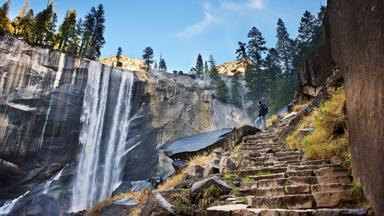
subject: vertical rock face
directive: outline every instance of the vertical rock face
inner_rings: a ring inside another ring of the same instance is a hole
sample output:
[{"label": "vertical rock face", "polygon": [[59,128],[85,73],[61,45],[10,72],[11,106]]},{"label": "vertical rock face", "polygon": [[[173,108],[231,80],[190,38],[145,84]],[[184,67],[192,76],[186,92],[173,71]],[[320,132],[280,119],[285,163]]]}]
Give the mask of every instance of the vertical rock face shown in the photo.
[{"label": "vertical rock face", "polygon": [[[148,73],[128,71],[114,68],[89,60],[71,58],[61,53],[31,46],[10,36],[6,36],[0,39],[0,205],[25,193],[31,191],[20,200],[20,205],[36,198],[43,193],[53,197],[60,204],[61,210],[88,208],[93,203],[108,197],[121,181],[132,180],[142,180],[156,175],[165,176],[174,171],[170,160],[157,148],[165,143],[186,136],[224,128],[238,127],[251,123],[245,111],[231,105],[221,103],[213,99],[215,88],[207,81],[186,76],[175,75],[155,71]],[[87,197],[86,201],[76,208],[70,204],[76,201]]]},{"label": "vertical rock face", "polygon": [[361,179],[367,196],[373,202],[375,210],[379,214],[384,212],[384,171],[383,167],[384,161],[384,114],[383,116],[384,105],[384,1],[380,0],[360,1],[362,0],[330,0],[328,3],[328,32],[331,43],[333,57],[336,63],[344,74],[346,85],[348,120],[351,139],[352,162],[354,175]]}]

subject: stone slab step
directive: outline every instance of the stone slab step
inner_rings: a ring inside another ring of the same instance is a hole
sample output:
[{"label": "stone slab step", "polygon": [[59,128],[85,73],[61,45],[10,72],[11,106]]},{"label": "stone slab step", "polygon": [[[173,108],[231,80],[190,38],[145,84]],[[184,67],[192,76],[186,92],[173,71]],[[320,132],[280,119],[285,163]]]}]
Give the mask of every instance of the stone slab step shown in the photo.
[{"label": "stone slab step", "polygon": [[300,171],[288,171],[286,172],[287,176],[291,177],[292,176],[314,176],[313,170],[304,170]]},{"label": "stone slab step", "polygon": [[349,202],[354,200],[354,195],[353,197],[352,189],[349,189],[345,190],[338,191],[324,192],[316,192],[312,193],[313,196],[316,203],[317,208],[323,208],[336,207],[343,203]]},{"label": "stone slab step", "polygon": [[292,177],[288,177],[289,184],[292,185],[310,185],[317,184],[318,182],[318,178],[314,176],[290,176]]},{"label": "stone slab step", "polygon": [[314,201],[312,195],[308,195],[308,194],[303,195],[299,194],[300,195],[285,195],[281,196],[265,197],[257,197],[251,196],[247,197],[248,203],[248,205],[252,207],[253,208],[273,208],[294,209],[310,209],[315,207]]},{"label": "stone slab step", "polygon": [[284,173],[280,173],[276,174],[270,174],[264,175],[250,176],[251,179],[255,181],[264,180],[269,180],[281,178],[285,178],[286,177]]},{"label": "stone slab step", "polygon": [[292,155],[302,155],[302,153],[297,151],[280,151],[282,152],[277,152],[276,151],[275,156],[280,157]]},{"label": "stone slab step", "polygon": [[327,167],[339,167],[338,165],[326,164],[322,165],[291,165],[287,167],[288,170],[286,171],[293,171],[310,170],[316,170]]},{"label": "stone slab step", "polygon": [[301,155],[290,155],[286,156],[283,156],[276,158],[278,161],[286,161],[299,160],[301,159]]},{"label": "stone slab step", "polygon": [[301,162],[301,165],[325,165],[330,164],[330,162],[326,160],[307,160],[309,161],[305,161]]},{"label": "stone slab step", "polygon": [[257,181],[257,188],[268,188],[281,187],[289,185],[289,183],[288,178],[279,178],[275,179],[271,179],[261,180]]},{"label": "stone slab step", "polygon": [[339,167],[324,167],[316,170],[314,170],[314,174],[317,176],[348,176],[350,175],[350,171],[347,169],[346,169]]},{"label": "stone slab step", "polygon": [[245,205],[223,205],[221,206],[217,206],[211,207],[207,209],[207,215],[214,216],[368,216],[368,209],[316,209],[298,210],[276,209],[259,209],[249,208]]},{"label": "stone slab step", "polygon": [[318,184],[324,185],[329,184],[351,184],[352,182],[352,177],[350,176],[317,176],[317,177]]},{"label": "stone slab step", "polygon": [[296,186],[287,186],[283,187],[265,188],[252,188],[252,186],[247,188],[242,189],[238,190],[241,195],[251,195],[260,197],[261,196],[280,196],[284,195],[305,194],[309,194],[311,193],[311,189],[310,185],[300,185]]},{"label": "stone slab step", "polygon": [[269,173],[273,174],[282,173],[286,172],[287,168],[285,167],[278,168],[272,167],[266,167],[266,168],[248,169],[241,170],[237,170],[229,172],[231,174],[236,174],[240,176],[240,177],[256,175],[259,173]]}]

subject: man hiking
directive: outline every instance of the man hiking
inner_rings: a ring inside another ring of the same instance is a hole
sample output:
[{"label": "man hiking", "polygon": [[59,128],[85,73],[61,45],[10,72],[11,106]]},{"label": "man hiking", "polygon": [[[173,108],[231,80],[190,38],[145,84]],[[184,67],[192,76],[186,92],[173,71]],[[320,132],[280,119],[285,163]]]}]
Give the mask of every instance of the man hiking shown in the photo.
[{"label": "man hiking", "polygon": [[265,117],[268,113],[268,107],[265,103],[264,105],[260,100],[259,102],[258,100],[257,105],[259,109],[258,117],[257,118],[255,122],[255,127],[259,129],[260,124],[260,120],[261,121],[263,129],[264,131],[266,128],[266,122]]}]

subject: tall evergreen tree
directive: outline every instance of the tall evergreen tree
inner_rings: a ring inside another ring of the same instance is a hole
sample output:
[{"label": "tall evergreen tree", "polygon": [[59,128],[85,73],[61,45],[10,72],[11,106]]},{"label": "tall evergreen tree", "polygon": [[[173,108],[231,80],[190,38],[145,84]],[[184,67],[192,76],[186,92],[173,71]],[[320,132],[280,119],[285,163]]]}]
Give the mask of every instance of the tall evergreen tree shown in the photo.
[{"label": "tall evergreen tree", "polygon": [[196,75],[203,75],[204,69],[204,64],[203,59],[200,53],[197,58],[196,67],[195,66],[196,71]]},{"label": "tall evergreen tree", "polygon": [[309,12],[310,11],[305,11],[301,20],[298,32],[298,38],[299,46],[303,49],[305,49],[311,46],[313,39],[316,33],[316,17]]},{"label": "tall evergreen tree", "polygon": [[238,43],[239,47],[240,48],[236,49],[236,56],[237,60],[243,60],[247,61],[248,59],[247,51],[246,48],[246,44],[242,42],[239,41]]},{"label": "tall evergreen tree", "polygon": [[6,1],[0,8],[0,35],[2,35],[6,32],[11,30],[11,25],[9,17],[8,18],[9,6],[10,2],[8,1]]},{"label": "tall evergreen tree", "polygon": [[105,26],[105,21],[104,8],[102,4],[99,4],[96,11],[95,16],[95,29],[92,37],[91,44],[92,50],[90,58],[92,59],[99,58],[101,54],[101,48],[104,46],[105,42],[104,36]]},{"label": "tall evergreen tree", "polygon": [[167,68],[165,60],[162,58],[160,61],[159,66],[159,70],[162,71],[166,72],[167,70]]},{"label": "tall evergreen tree", "polygon": [[294,44],[292,39],[290,39],[288,32],[282,19],[278,18],[277,29],[277,38],[276,49],[279,55],[280,61],[282,62],[284,73],[287,75],[293,73],[294,69],[294,64],[293,66],[295,54],[294,51]]},{"label": "tall evergreen tree", "polygon": [[239,71],[235,71],[231,81],[232,86],[231,87],[231,103],[238,107],[242,107],[242,101],[240,91],[241,86],[240,81],[241,74]]},{"label": "tall evergreen tree", "polygon": [[84,56],[89,58],[92,54],[91,39],[92,41],[93,34],[95,30],[96,22],[95,18],[96,10],[93,6],[86,16],[81,28],[83,30],[82,35],[80,48],[80,52],[79,56],[82,57]]},{"label": "tall evergreen tree", "polygon": [[268,81],[267,93],[269,97],[270,102],[274,102],[276,100],[277,88],[277,82],[278,78],[282,77],[282,71],[280,65],[279,54],[276,49],[272,48],[273,49],[270,49],[265,61],[265,70],[268,77]]},{"label": "tall evergreen tree", "polygon": [[59,28],[58,39],[58,49],[63,52],[67,52],[67,48],[72,39],[73,40],[76,39],[76,33],[77,35],[76,28],[77,21],[76,18],[76,11],[74,10],[68,10],[65,18],[63,22]]},{"label": "tall evergreen tree", "polygon": [[217,89],[217,99],[222,102],[224,103],[228,103],[228,93],[229,91],[227,86],[224,80],[220,79],[218,80]]},{"label": "tall evergreen tree", "polygon": [[116,55],[116,61],[117,59],[116,66],[118,67],[122,67],[123,65],[121,61],[121,59],[123,51],[121,47],[118,47]]},{"label": "tall evergreen tree", "polygon": [[214,80],[214,81],[218,81],[220,79],[219,72],[216,66],[215,60],[212,54],[211,56],[210,54],[209,59],[209,74],[210,78]]},{"label": "tall evergreen tree", "polygon": [[80,45],[83,32],[82,25],[82,19],[79,19],[79,20],[76,25],[75,32],[75,33],[72,38],[69,39],[69,43],[66,51],[68,55],[72,56],[73,57],[78,57],[79,55]]},{"label": "tall evergreen tree", "polygon": [[12,32],[15,37],[22,38],[26,41],[30,43],[34,42],[33,41],[33,36],[34,18],[34,14],[32,9],[31,9],[21,17],[20,15],[24,14],[20,12],[18,16],[12,21]]},{"label": "tall evergreen tree", "polygon": [[57,20],[57,15],[54,13],[52,4],[49,4],[46,9],[40,12],[35,16],[34,25],[32,30],[33,38],[33,42],[35,45],[51,47],[53,46],[55,33],[55,23]]},{"label": "tall evergreen tree", "polygon": [[256,67],[260,67],[262,64],[262,55],[267,49],[265,45],[266,44],[265,40],[262,35],[262,34],[256,27],[252,27],[252,28],[248,34],[249,41],[247,46],[248,56],[252,62],[252,63],[256,65]]},{"label": "tall evergreen tree", "polygon": [[154,53],[152,48],[151,47],[147,47],[143,52],[144,52],[143,54],[143,58],[146,68],[147,72],[148,71],[151,69],[151,65],[154,61],[153,62],[153,57]]}]

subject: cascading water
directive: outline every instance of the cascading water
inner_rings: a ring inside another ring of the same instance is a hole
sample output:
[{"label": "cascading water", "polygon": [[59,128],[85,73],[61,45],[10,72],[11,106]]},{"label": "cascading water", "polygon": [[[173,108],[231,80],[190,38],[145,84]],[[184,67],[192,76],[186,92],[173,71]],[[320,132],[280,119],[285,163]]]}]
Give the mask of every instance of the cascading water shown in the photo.
[{"label": "cascading water", "polygon": [[[80,142],[82,146],[82,150],[79,157],[77,171],[72,192],[72,200],[71,211],[78,211],[86,209],[96,202],[111,195],[114,188],[118,186],[121,180],[121,174],[125,161],[124,157],[128,149],[126,141],[128,135],[129,121],[131,106],[132,89],[134,80],[133,73],[131,72],[115,70],[103,70],[101,65],[95,62],[91,62],[89,66],[89,74],[84,96],[82,116],[81,117],[82,127],[80,135]],[[108,96],[114,98],[109,100]]]},{"label": "cascading water", "polygon": [[5,216],[9,214],[7,213],[10,213],[12,209],[13,209],[17,202],[29,193],[31,192],[29,191],[27,191],[27,192],[13,200],[8,201],[1,207],[0,208],[0,216]]}]

